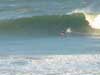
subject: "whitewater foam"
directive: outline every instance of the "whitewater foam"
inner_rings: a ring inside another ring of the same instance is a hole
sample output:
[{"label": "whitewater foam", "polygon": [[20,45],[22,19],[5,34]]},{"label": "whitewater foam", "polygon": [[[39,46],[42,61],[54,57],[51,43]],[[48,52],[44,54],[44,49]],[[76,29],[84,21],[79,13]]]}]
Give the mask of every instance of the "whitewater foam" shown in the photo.
[{"label": "whitewater foam", "polygon": [[94,75],[100,74],[100,56],[99,54],[97,55],[49,55],[45,56],[47,55],[31,56],[0,56],[0,75],[64,75],[68,74],[73,75],[81,75],[79,74],[84,75],[84,74],[87,75],[87,74],[90,75],[96,74]]},{"label": "whitewater foam", "polygon": [[81,9],[76,9],[66,14],[69,15],[76,13],[83,13],[85,17],[85,19],[89,22],[89,26],[94,29],[100,29],[100,20],[99,22],[100,18],[100,14],[97,14],[92,11],[91,10],[90,8],[86,9],[88,8],[84,8],[84,9],[79,10]]}]

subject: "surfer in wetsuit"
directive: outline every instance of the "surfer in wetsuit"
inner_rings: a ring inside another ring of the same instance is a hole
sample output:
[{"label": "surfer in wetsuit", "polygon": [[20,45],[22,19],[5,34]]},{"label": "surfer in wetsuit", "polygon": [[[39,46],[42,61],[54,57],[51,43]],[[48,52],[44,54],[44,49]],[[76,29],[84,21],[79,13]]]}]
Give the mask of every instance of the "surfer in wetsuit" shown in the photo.
[{"label": "surfer in wetsuit", "polygon": [[60,31],[60,36],[63,37],[65,36],[65,32],[63,30],[61,33]]},{"label": "surfer in wetsuit", "polygon": [[60,35],[61,37],[65,37],[67,33],[68,37],[70,33],[71,34],[72,31],[71,28],[67,28],[66,30],[61,32]]}]

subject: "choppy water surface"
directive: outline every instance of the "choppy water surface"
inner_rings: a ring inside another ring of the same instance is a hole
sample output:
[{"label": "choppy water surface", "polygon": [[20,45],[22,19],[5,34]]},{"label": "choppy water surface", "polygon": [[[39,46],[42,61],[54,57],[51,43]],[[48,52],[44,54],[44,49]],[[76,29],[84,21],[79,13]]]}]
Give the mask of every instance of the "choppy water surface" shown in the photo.
[{"label": "choppy water surface", "polygon": [[100,55],[50,55],[48,56],[0,56],[0,75],[64,75],[68,74],[73,75],[99,75],[100,73]]},{"label": "choppy water surface", "polygon": [[[100,54],[100,30],[96,30],[93,28],[99,28],[98,23],[100,24],[98,20],[100,17],[100,0],[48,0],[0,0],[0,75],[68,75],[66,74],[73,75],[99,75],[100,73]],[[94,24],[96,24],[97,26],[95,27]]]}]

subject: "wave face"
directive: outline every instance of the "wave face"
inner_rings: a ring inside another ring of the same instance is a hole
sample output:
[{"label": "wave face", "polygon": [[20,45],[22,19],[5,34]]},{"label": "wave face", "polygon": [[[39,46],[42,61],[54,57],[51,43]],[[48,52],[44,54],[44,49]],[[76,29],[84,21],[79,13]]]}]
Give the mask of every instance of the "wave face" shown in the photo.
[{"label": "wave face", "polygon": [[36,16],[25,18],[11,19],[4,21],[6,20],[2,20],[0,23],[0,30],[1,34],[3,31],[3,33],[12,34],[24,35],[35,36],[46,36],[55,35],[59,35],[60,32],[64,31],[68,28],[70,28],[72,32],[78,32],[87,33],[91,31],[91,27],[87,24],[89,24],[87,20],[85,19],[85,15],[81,13],[73,13],[75,14],[65,15],[59,15],[43,16]]},{"label": "wave face", "polygon": [[[66,28],[70,28],[72,32],[85,33],[93,33],[94,30],[91,28],[95,26],[93,25],[91,27],[90,19],[87,19],[87,14],[84,13],[93,13],[93,15],[95,14],[99,14],[100,10],[99,6],[100,0],[95,1],[93,0],[74,0],[76,1],[70,0],[49,0],[30,0],[31,1],[27,0],[0,0],[0,34],[5,34],[7,35],[12,34],[30,36],[44,36],[55,35],[59,35],[60,32],[65,31],[68,29]],[[79,10],[77,13],[73,12],[75,10],[79,9],[77,10]],[[96,34],[97,33],[97,31],[99,34],[100,30],[98,31],[96,30]],[[95,22],[91,24],[97,24]],[[72,12],[72,14],[68,14],[71,12]],[[81,12],[80,10],[81,9]]]}]

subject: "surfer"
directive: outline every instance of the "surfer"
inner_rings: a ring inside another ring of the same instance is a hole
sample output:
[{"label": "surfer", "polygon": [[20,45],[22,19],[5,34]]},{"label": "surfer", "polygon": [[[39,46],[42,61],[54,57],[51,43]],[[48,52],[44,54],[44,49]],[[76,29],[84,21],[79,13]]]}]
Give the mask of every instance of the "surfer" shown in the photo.
[{"label": "surfer", "polygon": [[65,36],[65,32],[63,30],[61,33],[60,31],[60,36],[63,37]]},{"label": "surfer", "polygon": [[65,37],[66,34],[70,34],[72,32],[71,28],[68,28],[64,31],[60,32],[60,36],[63,37]]}]

